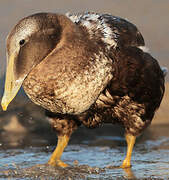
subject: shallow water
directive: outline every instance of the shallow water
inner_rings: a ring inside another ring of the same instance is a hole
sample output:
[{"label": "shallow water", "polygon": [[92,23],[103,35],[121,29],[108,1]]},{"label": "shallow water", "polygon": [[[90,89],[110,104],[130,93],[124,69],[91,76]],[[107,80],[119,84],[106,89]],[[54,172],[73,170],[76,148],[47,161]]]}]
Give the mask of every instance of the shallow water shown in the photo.
[{"label": "shallow water", "polygon": [[[28,146],[17,146],[14,148],[2,144],[0,151],[0,178],[2,179],[6,178],[10,179],[66,179],[110,179],[114,178],[127,179],[165,179],[169,178],[169,145],[168,126],[153,126],[148,130],[147,130],[143,136],[138,139],[133,151],[132,162],[132,168],[125,170],[119,168],[126,153],[126,145],[125,140],[122,136],[110,135],[110,127],[106,127],[101,130],[93,130],[96,132],[86,131],[85,130],[86,136],[82,142],[81,137],[84,132],[78,131],[72,138],[77,140],[71,142],[69,146],[65,150],[62,157],[63,160],[71,166],[65,169],[59,168],[55,168],[45,165],[55,147],[54,145],[47,146],[48,140],[43,141],[43,138],[39,138],[39,136],[34,136],[33,141],[39,142],[38,147],[33,143]],[[29,138],[32,138],[31,134]]]}]

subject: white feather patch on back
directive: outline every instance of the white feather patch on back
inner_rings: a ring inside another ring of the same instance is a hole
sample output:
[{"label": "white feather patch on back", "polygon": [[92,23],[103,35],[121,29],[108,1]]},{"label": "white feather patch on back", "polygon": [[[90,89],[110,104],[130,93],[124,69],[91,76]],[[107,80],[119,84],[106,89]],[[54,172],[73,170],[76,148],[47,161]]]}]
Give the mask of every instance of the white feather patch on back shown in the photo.
[{"label": "white feather patch on back", "polygon": [[106,22],[104,18],[99,18],[103,15],[101,14],[93,13],[89,13],[87,12],[83,14],[76,14],[66,13],[66,16],[71,19],[74,23],[79,23],[81,25],[86,27],[91,37],[95,36],[95,34],[97,31],[101,31],[103,33],[103,37],[101,38],[108,46],[108,48],[113,47],[111,46],[115,47],[117,46],[117,42],[114,39],[115,34]]},{"label": "white feather patch on back", "polygon": [[142,51],[146,53],[150,52],[148,47],[144,46],[138,46],[138,48],[142,50]]},{"label": "white feather patch on back", "polygon": [[163,72],[164,76],[166,76],[168,72],[168,68],[166,67],[161,67],[161,69]]}]

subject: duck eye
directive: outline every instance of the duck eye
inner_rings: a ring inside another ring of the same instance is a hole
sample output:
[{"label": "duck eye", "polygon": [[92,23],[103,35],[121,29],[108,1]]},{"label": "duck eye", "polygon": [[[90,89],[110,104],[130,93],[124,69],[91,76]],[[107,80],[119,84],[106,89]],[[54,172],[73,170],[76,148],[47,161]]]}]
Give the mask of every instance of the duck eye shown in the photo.
[{"label": "duck eye", "polygon": [[21,47],[25,42],[25,40],[23,38],[22,41],[21,39],[19,43],[20,45]]}]

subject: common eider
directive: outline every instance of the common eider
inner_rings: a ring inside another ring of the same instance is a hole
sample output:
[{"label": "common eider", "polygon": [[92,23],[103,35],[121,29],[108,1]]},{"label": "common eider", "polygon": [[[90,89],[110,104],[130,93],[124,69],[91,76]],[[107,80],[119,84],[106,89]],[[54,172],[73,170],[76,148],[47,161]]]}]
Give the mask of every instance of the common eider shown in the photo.
[{"label": "common eider", "polygon": [[160,105],[164,92],[164,77],[166,73],[166,69],[161,69],[158,63],[146,50],[144,40],[141,34],[135,25],[122,18],[106,14],[89,13],[70,14],[39,13],[26,17],[19,21],[9,34],[7,38],[7,65],[5,87],[4,94],[1,102],[3,110],[6,110],[8,105],[16,95],[21,85],[30,99],[36,104],[41,106],[49,112],[53,127],[56,131],[58,136],[58,143],[56,148],[47,164],[64,167],[68,166],[60,159],[72,133],[81,125],[91,128],[97,127],[104,123],[119,123],[124,127],[127,144],[127,154],[121,166],[123,168],[127,168],[131,166],[130,160],[135,140],[151,122],[155,112]]}]

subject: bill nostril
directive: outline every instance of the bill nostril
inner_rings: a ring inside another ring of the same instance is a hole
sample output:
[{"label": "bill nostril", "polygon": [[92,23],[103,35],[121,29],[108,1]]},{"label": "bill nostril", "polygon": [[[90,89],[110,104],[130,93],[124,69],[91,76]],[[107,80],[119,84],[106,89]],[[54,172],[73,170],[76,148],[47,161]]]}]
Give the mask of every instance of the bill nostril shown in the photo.
[{"label": "bill nostril", "polygon": [[10,84],[10,91],[12,91],[13,83],[12,81]]}]

